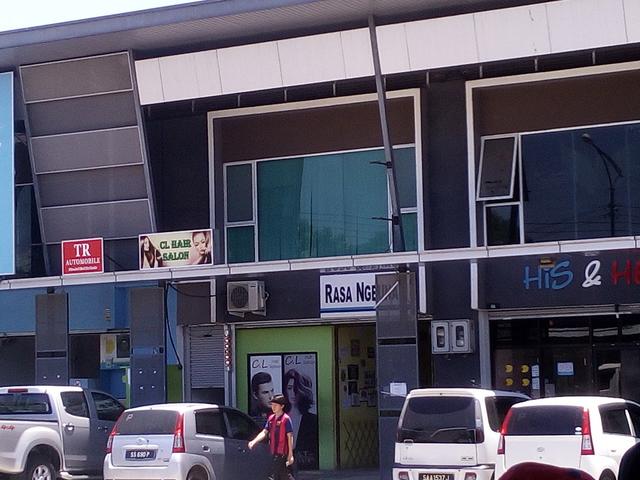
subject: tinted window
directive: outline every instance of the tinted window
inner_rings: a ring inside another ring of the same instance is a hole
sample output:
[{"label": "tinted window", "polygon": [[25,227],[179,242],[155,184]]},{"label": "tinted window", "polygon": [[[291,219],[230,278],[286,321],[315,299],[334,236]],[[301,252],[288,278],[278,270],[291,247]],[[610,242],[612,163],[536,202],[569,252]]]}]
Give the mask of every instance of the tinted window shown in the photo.
[{"label": "tinted window", "polygon": [[494,431],[499,431],[508,411],[512,405],[524,401],[524,399],[515,397],[489,397],[485,399],[490,428]]},{"label": "tinted window", "polygon": [[535,406],[537,407],[514,408],[512,412],[508,426],[508,435],[573,435],[581,433],[583,411],[582,407],[572,406]]},{"label": "tinted window", "polygon": [[35,393],[9,393],[5,394],[0,394],[0,414],[31,414],[35,413],[42,414],[51,413],[51,408],[47,394]]},{"label": "tinted window", "polygon": [[627,406],[631,419],[634,430],[635,437],[640,438],[640,407],[635,404],[629,403],[628,402]]},{"label": "tinted window", "polygon": [[603,431],[605,433],[615,434],[630,435],[630,427],[627,418],[625,409],[621,407],[600,407],[600,412]]},{"label": "tinted window", "polygon": [[203,411],[195,413],[196,431],[197,434],[222,436],[226,436],[226,430],[222,413],[218,411]]},{"label": "tinted window", "polygon": [[473,398],[463,397],[414,397],[409,400],[398,433],[399,441],[410,440],[419,443],[472,443],[474,439],[474,433],[477,426],[475,420],[476,402]]},{"label": "tinted window", "polygon": [[138,411],[130,411],[123,414],[117,424],[117,430],[119,434],[128,435],[138,435],[143,434],[147,435],[162,434],[173,434],[175,429],[178,418],[178,412],[169,410],[142,410]]},{"label": "tinted window", "polygon": [[253,420],[242,413],[230,410],[226,411],[229,429],[228,436],[231,438],[241,440],[250,440],[258,433],[260,429]]},{"label": "tinted window", "polygon": [[65,411],[70,415],[81,417],[89,417],[89,411],[85,396],[83,392],[61,392],[61,398]]},{"label": "tinted window", "polygon": [[91,394],[96,410],[98,419],[101,420],[114,422],[117,421],[124,408],[117,400],[105,394],[97,392],[92,392]]}]

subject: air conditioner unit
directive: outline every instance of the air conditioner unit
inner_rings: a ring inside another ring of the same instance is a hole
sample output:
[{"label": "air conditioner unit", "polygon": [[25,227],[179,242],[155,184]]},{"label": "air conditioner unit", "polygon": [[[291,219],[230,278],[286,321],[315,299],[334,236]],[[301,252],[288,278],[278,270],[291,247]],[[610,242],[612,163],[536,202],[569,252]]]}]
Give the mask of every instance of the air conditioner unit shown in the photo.
[{"label": "air conditioner unit", "polygon": [[248,312],[265,315],[266,305],[266,294],[263,281],[251,280],[253,281],[236,281],[227,283],[227,311],[234,315],[242,315]]}]

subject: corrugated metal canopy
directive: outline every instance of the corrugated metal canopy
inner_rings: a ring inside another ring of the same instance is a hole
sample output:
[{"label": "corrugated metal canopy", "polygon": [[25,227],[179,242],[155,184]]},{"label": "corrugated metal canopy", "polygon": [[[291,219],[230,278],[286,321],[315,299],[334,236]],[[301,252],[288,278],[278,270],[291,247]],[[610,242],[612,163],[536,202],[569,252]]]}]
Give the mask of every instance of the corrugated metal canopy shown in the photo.
[{"label": "corrugated metal canopy", "polygon": [[18,65],[132,49],[136,57],[140,58],[248,43],[328,31],[365,26],[369,15],[374,14],[378,23],[390,23],[409,19],[428,18],[529,4],[542,3],[542,0],[208,0],[198,2],[131,13],[0,33],[0,70],[10,69]]}]

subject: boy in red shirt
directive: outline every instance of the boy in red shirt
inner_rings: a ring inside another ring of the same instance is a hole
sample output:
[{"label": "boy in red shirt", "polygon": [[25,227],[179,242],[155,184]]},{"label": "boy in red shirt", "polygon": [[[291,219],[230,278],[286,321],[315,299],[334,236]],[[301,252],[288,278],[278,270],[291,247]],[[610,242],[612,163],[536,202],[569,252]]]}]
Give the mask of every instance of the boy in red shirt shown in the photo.
[{"label": "boy in red shirt", "polygon": [[270,402],[273,414],[269,416],[262,431],[252,440],[247,444],[250,450],[259,442],[268,437],[270,441],[270,450],[273,457],[270,480],[288,480],[288,474],[287,467],[291,466],[294,462],[293,451],[293,429],[291,421],[289,417],[284,411],[286,400],[282,394],[276,394]]}]

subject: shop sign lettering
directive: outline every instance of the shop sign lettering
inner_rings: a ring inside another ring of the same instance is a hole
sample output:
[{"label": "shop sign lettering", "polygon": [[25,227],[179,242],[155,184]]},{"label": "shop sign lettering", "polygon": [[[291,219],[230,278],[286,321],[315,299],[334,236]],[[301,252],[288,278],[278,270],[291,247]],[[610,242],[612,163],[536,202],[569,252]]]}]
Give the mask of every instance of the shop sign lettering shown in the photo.
[{"label": "shop sign lettering", "polygon": [[375,305],[377,297],[376,286],[376,272],[365,273],[347,274],[321,275],[320,280],[320,306],[321,316],[330,316],[343,315],[348,312],[350,314],[371,314],[375,309]]},{"label": "shop sign lettering", "polygon": [[563,260],[551,266],[539,265],[535,266],[525,265],[523,275],[523,285],[526,290],[562,290],[578,282],[580,287],[585,289],[604,286],[608,284],[614,286],[625,286],[640,285],[640,260],[614,260],[608,265],[597,258],[587,263],[584,267],[572,265],[572,260]]}]

